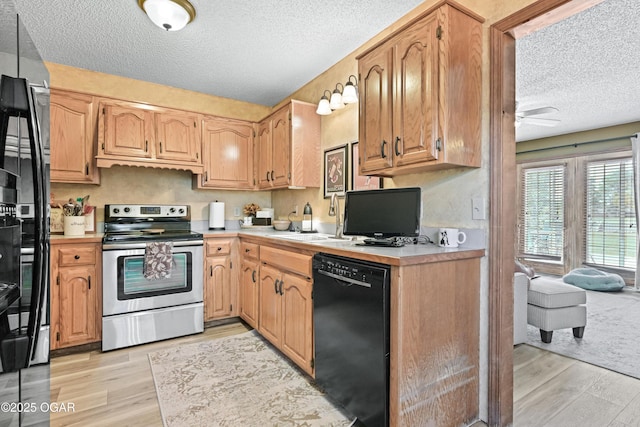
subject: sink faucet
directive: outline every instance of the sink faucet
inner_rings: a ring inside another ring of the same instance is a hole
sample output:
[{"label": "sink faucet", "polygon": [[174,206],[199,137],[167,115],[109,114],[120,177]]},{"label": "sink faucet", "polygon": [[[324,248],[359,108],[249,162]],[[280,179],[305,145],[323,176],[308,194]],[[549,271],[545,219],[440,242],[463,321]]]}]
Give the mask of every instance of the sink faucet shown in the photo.
[{"label": "sink faucet", "polygon": [[339,204],[339,199],[336,193],[333,193],[330,200],[330,204],[328,216],[336,216],[336,225],[335,238],[343,238],[343,233],[341,221],[341,215],[342,215]]}]

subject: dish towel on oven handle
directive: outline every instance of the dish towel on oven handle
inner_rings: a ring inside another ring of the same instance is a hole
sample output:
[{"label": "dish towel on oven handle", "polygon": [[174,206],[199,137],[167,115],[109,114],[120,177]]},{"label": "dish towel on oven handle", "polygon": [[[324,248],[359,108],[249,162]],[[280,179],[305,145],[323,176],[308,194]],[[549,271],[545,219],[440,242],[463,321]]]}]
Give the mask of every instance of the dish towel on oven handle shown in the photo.
[{"label": "dish towel on oven handle", "polygon": [[149,280],[156,280],[166,278],[170,278],[173,265],[173,242],[150,242],[146,244],[145,251],[143,273],[145,278]]}]

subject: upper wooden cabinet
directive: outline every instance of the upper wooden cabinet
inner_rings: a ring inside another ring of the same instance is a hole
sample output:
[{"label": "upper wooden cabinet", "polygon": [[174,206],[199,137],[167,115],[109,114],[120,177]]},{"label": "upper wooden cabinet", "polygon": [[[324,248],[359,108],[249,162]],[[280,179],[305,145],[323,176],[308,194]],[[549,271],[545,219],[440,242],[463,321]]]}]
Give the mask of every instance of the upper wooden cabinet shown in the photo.
[{"label": "upper wooden cabinet", "polygon": [[481,105],[482,19],[446,2],[439,7],[428,12],[358,58],[360,103],[359,139],[360,143],[360,170],[362,174],[388,176],[460,166],[479,167],[481,159],[480,145]]},{"label": "upper wooden cabinet", "polygon": [[201,153],[200,118],[198,114],[184,111],[161,108],[147,105],[121,101],[103,101],[99,107],[98,146],[97,167],[109,167],[116,164],[123,165],[153,167],[189,170],[199,175],[204,172]]},{"label": "upper wooden cabinet", "polygon": [[259,123],[257,136],[258,164],[258,188],[263,189],[273,189],[293,187],[320,187],[320,117],[315,113],[316,105],[293,100],[289,104],[281,108]]},{"label": "upper wooden cabinet", "polygon": [[99,184],[99,173],[95,162],[96,146],[96,132],[97,114],[93,96],[55,89],[51,89],[50,98],[50,174],[51,182]]},{"label": "upper wooden cabinet", "polygon": [[202,136],[204,173],[196,177],[197,188],[246,189],[251,189],[255,188],[254,169],[254,137],[255,133],[253,123],[243,121],[211,117],[207,117],[203,120]]}]

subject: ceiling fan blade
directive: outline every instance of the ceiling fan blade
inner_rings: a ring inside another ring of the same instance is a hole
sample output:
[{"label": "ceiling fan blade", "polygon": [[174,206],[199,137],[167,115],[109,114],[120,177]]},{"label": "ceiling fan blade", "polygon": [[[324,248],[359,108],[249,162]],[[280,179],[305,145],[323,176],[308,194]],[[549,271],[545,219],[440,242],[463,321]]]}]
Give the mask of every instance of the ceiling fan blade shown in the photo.
[{"label": "ceiling fan blade", "polygon": [[542,107],[540,108],[532,109],[519,112],[516,112],[517,115],[524,118],[525,117],[529,117],[531,116],[545,114],[558,112],[559,110],[557,108],[553,107]]},{"label": "ceiling fan blade", "polygon": [[523,117],[519,120],[521,123],[525,123],[527,124],[540,126],[551,127],[557,126],[560,122],[560,120],[554,119],[537,118],[531,117]]}]

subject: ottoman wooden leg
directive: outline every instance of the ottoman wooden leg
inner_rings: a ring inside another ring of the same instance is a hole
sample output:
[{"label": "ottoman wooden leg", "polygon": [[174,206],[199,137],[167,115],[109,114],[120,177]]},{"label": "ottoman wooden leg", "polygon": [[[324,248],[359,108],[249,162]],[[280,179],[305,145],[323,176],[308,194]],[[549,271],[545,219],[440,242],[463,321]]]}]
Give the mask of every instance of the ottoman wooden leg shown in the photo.
[{"label": "ottoman wooden leg", "polygon": [[553,331],[547,331],[540,329],[540,334],[542,342],[546,343],[550,343],[552,339],[552,337]]},{"label": "ottoman wooden leg", "polygon": [[585,327],[584,326],[582,327],[574,327],[573,329],[573,333],[574,337],[578,338],[582,338],[583,336]]}]

